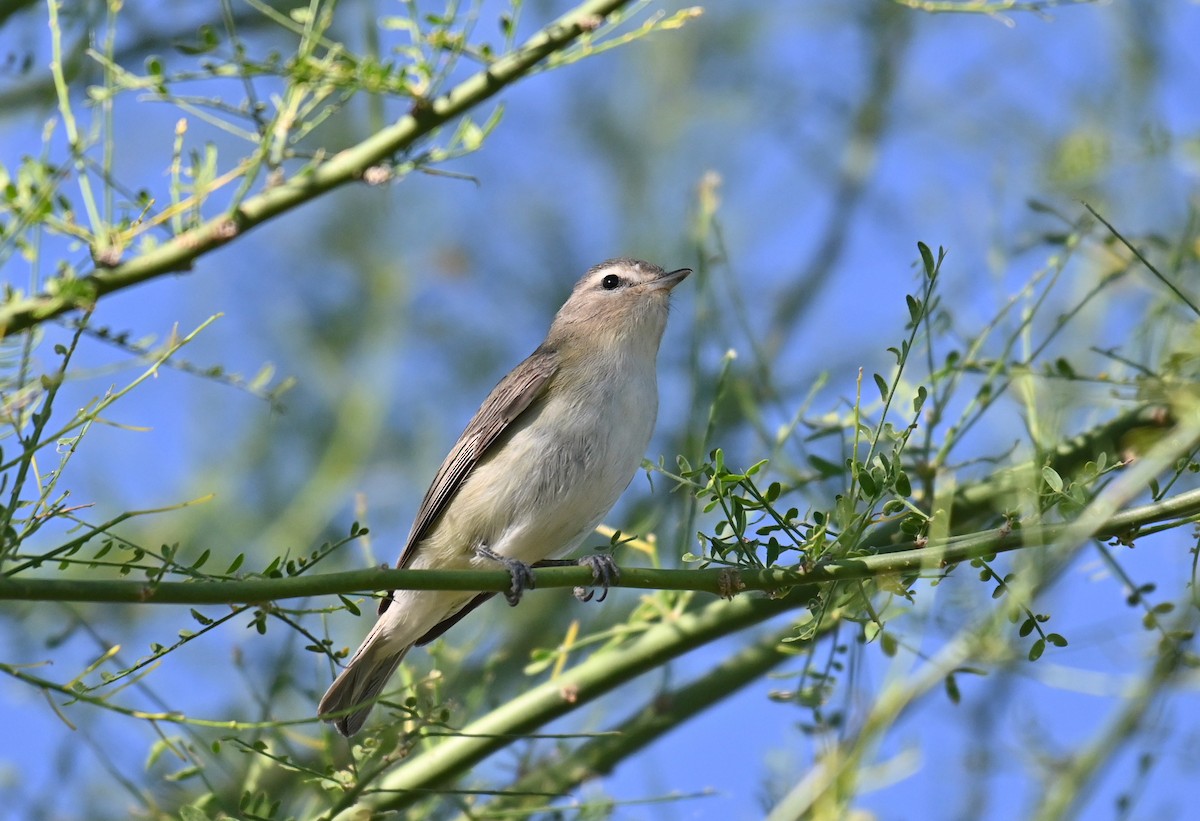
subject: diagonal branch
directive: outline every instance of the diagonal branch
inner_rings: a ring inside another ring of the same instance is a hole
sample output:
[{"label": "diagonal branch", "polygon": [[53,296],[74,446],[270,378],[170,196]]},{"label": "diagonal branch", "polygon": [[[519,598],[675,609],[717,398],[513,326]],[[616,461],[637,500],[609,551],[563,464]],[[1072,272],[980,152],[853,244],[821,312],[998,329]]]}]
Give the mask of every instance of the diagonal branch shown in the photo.
[{"label": "diagonal branch", "polygon": [[551,680],[530,689],[462,729],[461,734],[445,740],[423,754],[411,757],[372,786],[372,793],[359,798],[358,810],[392,811],[409,806],[449,783],[492,753],[507,746],[518,736],[579,708],[632,679],[717,638],[731,634],[801,606],[816,594],[816,587],[804,585],[785,598],[741,597],[732,601],[715,601],[700,609],[653,626],[630,644],[612,652],[598,652]]},{"label": "diagonal branch", "polygon": [[[546,796],[565,795],[589,779],[611,773],[616,766],[678,726],[762,677],[774,667],[798,653],[796,643],[786,644],[796,638],[796,627],[789,623],[784,629],[766,635],[740,650],[700,677],[676,689],[657,693],[638,711],[613,729],[526,773],[483,809],[482,813],[493,817],[517,809],[528,812],[545,807]],[[842,622],[838,619],[821,620],[817,634],[804,641],[810,645]],[[469,815],[465,812],[457,821],[467,821]]]},{"label": "diagonal branch", "polygon": [[418,140],[486,100],[525,75],[548,56],[567,47],[631,0],[588,0],[543,28],[520,47],[463,81],[446,94],[416,108],[389,127],[280,184],[244,201],[233,213],[216,217],[125,263],[93,272],[71,286],[12,301],[0,307],[0,338],[7,337],[75,308],[85,307],[105,295],[160,276],[189,269],[198,258],[222,246],[248,230],[320,196],[329,190],[361,179],[365,171],[412,146]]}]

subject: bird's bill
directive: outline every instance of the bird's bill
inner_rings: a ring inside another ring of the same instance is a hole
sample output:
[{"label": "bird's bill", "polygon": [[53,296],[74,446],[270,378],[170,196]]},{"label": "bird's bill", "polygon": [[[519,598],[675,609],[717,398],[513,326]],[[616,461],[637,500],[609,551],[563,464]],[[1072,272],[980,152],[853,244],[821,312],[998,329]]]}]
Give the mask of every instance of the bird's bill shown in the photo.
[{"label": "bird's bill", "polygon": [[665,273],[648,284],[655,290],[662,289],[670,290],[692,273],[692,269],[684,268]]}]

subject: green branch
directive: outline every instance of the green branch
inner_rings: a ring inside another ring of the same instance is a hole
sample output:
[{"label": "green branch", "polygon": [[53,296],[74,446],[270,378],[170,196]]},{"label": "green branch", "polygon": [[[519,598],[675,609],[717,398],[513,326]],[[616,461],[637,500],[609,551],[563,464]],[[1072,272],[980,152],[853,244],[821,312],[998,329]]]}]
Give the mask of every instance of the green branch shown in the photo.
[{"label": "green branch", "polygon": [[[1111,767],[1113,758],[1127,752],[1129,740],[1152,730],[1147,729],[1148,714],[1162,705],[1163,693],[1171,683],[1194,673],[1195,660],[1189,648],[1190,638],[1174,638],[1158,644],[1157,650],[1147,667],[1095,734],[1074,753],[1063,757],[1055,777],[1045,783],[1035,811],[1029,813],[1027,817],[1040,821],[1078,816],[1089,794],[1106,769]],[[1182,610],[1176,617],[1170,632],[1175,637],[1190,637],[1197,625],[1196,612],[1190,607]]]},{"label": "green branch", "polygon": [[[885,552],[830,561],[808,571],[773,568],[711,568],[692,570],[625,568],[614,587],[671,590],[691,590],[729,597],[743,591],[781,591],[798,585],[916,573],[1024,547],[1051,546],[1061,539],[1075,541],[1092,537],[1136,538],[1139,528],[1200,517],[1200,490],[1193,490],[1157,503],[1129,509],[1093,523],[1041,526],[1027,533],[1018,526],[997,528],[941,541],[894,546]],[[154,604],[219,604],[256,603],[301,597],[403,589],[418,590],[504,591],[510,587],[510,576],[505,571],[457,571],[375,569],[283,578],[253,578],[218,581],[157,582],[38,579],[7,577],[0,579],[0,600],[115,602]],[[534,572],[537,588],[588,586],[593,582],[590,569],[583,567],[543,568]]]},{"label": "green branch", "polygon": [[[1047,465],[1062,476],[1073,476],[1088,462],[1103,456],[1110,465],[1123,461],[1131,438],[1141,435],[1145,441],[1163,439],[1178,426],[1170,408],[1164,404],[1148,403],[1128,409],[1110,420],[1056,445],[1052,451],[1035,460],[997,470],[985,479],[957,487],[949,507],[959,528],[970,528],[986,521],[985,517],[994,516],[1009,506],[1014,496],[1028,488],[1031,476]],[[866,537],[865,544],[869,547],[884,547],[900,534],[900,521],[896,520],[873,529]],[[925,499],[925,504],[932,504],[932,499]]]},{"label": "green branch", "polygon": [[527,733],[599,697],[643,673],[653,670],[693,649],[797,607],[818,593],[814,586],[806,585],[785,598],[748,597],[710,603],[702,609],[656,624],[631,643],[611,652],[598,652],[561,675],[531,689],[504,704],[461,730],[461,735],[445,739],[434,748],[407,761],[371,786],[372,793],[361,797],[359,802],[377,809],[398,810],[430,796],[430,791],[448,784],[490,754],[512,743],[517,735]]},{"label": "green branch", "polygon": [[[798,653],[797,644],[785,645],[783,641],[795,637],[795,628],[790,625],[783,630],[768,634],[725,660],[714,669],[680,688],[655,694],[644,706],[621,724],[523,776],[505,789],[503,794],[484,806],[463,814],[457,821],[468,821],[469,817],[494,817],[518,808],[525,811],[543,808],[548,795],[564,795],[586,781],[612,772],[616,766],[666,733],[748,685],[756,681],[780,663]],[[841,621],[830,619],[822,622],[818,635],[809,640],[810,644]]]},{"label": "green branch", "polygon": [[410,148],[416,141],[488,99],[523,76],[548,56],[567,47],[582,35],[595,29],[607,16],[627,4],[630,0],[588,0],[541,30],[520,47],[464,81],[444,95],[414,109],[391,126],[286,181],[244,201],[232,214],[218,216],[127,262],[96,271],[70,286],[12,301],[0,307],[0,338],[5,338],[65,312],[92,304],[102,296],[159,276],[189,269],[197,258],[220,247],[246,231],[314,199],[332,189],[361,179],[367,170]]}]

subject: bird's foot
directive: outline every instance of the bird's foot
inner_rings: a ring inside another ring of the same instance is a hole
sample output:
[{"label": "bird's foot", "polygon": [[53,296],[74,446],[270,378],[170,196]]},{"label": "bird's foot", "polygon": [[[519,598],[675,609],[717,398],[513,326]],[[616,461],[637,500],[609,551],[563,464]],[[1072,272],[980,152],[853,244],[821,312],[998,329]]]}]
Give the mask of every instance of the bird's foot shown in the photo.
[{"label": "bird's foot", "polygon": [[[611,556],[607,554],[589,554],[575,561],[571,560],[546,560],[536,563],[534,567],[549,567],[582,566],[591,568],[594,585],[601,588],[601,594],[595,601],[600,602],[604,601],[611,585],[619,581],[620,575],[619,569]],[[576,598],[583,602],[591,601],[595,595],[595,590],[583,587],[575,587],[573,591]]]},{"label": "bird's foot", "polygon": [[493,551],[485,545],[481,545],[475,549],[478,556],[500,563],[509,572],[511,580],[511,587],[509,591],[505,591],[504,595],[510,606],[516,606],[520,601],[525,591],[535,587],[535,581],[529,565],[516,559],[504,556]]},{"label": "bird's foot", "polygon": [[[602,602],[606,599],[610,586],[618,582],[620,577],[620,571],[611,555],[607,554],[590,554],[579,559],[577,564],[591,568],[594,585],[601,588],[600,596],[595,601]],[[577,599],[584,602],[590,601],[595,594],[595,590],[581,587],[576,587],[573,592]]]}]

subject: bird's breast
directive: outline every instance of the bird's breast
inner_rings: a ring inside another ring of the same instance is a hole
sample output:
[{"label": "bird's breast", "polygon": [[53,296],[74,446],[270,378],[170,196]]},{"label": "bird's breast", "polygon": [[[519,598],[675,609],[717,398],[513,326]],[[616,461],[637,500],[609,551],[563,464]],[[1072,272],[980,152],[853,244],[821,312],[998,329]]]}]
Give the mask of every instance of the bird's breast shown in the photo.
[{"label": "bird's breast", "polygon": [[574,546],[608,512],[634,476],[649,443],[657,411],[657,391],[652,367],[648,373],[624,373],[622,379],[600,370],[595,380],[567,380],[551,385],[550,390],[519,417],[477,465],[449,505],[431,540],[447,551],[467,551],[481,542],[514,558],[531,563]]}]

